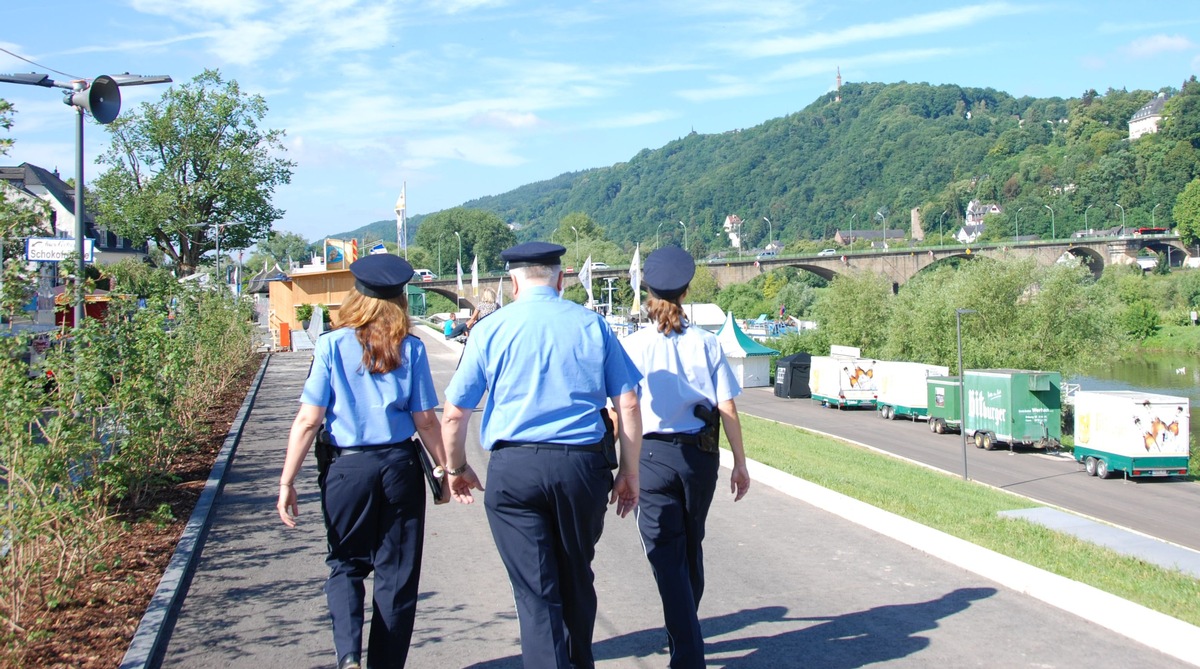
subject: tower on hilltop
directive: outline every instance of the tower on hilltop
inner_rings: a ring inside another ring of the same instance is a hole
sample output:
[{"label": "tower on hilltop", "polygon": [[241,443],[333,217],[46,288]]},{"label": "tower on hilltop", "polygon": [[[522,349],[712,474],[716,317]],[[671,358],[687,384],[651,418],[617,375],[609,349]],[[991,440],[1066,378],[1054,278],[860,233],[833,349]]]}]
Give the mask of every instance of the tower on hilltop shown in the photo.
[{"label": "tower on hilltop", "polygon": [[840,73],[840,65],[837,68],[837,90],[835,98],[835,102],[840,102],[841,100],[840,91],[842,80]]}]

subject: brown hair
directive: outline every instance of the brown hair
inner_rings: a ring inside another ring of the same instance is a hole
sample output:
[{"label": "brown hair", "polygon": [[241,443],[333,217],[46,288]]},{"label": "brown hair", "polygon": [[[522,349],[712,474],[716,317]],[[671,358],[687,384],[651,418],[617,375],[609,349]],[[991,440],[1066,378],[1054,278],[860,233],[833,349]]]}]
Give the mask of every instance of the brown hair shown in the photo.
[{"label": "brown hair", "polygon": [[672,332],[681,333],[685,326],[686,319],[679,300],[682,299],[682,295],[675,298],[669,299],[658,297],[651,292],[648,297],[647,304],[647,312],[650,319],[656,323],[657,329],[660,333],[667,334]]},{"label": "brown hair", "polygon": [[355,330],[356,337],[363,349],[362,368],[371,374],[391,372],[403,364],[401,344],[409,333],[408,304],[404,293],[393,298],[382,299],[365,296],[356,289],[350,292],[339,309],[338,328],[349,327]]}]

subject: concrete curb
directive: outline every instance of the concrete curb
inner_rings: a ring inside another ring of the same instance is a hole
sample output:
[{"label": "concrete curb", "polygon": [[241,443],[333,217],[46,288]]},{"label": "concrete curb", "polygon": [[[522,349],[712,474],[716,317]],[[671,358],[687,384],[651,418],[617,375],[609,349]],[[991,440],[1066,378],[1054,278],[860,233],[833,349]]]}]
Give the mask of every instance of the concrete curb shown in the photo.
[{"label": "concrete curb", "polygon": [[[817,485],[748,458],[747,465],[753,480],[949,563],[1032,597],[1185,662],[1200,666],[1200,628],[1077,581],[1051,573]],[[731,451],[721,449],[721,466],[731,467],[733,463]]]},{"label": "concrete curb", "polygon": [[214,462],[213,468],[172,556],[120,665],[120,669],[156,669],[160,667],[181,606],[186,595],[208,532],[216,500],[225,482],[225,478],[233,459],[244,428],[271,357],[267,354],[225,438],[223,445]]}]

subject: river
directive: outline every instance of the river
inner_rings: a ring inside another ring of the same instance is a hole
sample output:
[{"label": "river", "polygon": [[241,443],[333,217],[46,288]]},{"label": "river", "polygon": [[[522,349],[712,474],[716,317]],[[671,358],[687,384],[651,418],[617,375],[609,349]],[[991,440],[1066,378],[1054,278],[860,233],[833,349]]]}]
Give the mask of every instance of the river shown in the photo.
[{"label": "river", "polygon": [[1191,407],[1191,435],[1194,443],[1200,432],[1200,408],[1200,357],[1183,353],[1142,353],[1129,358],[1116,360],[1090,370],[1087,374],[1071,378],[1068,382],[1079,384],[1081,390],[1127,390],[1188,397]]}]

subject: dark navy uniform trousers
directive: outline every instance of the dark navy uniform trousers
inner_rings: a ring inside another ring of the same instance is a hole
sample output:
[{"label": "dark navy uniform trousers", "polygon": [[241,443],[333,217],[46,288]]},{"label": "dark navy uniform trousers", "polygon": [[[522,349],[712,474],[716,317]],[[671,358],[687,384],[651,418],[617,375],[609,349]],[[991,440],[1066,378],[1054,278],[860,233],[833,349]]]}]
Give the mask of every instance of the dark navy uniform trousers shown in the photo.
[{"label": "dark navy uniform trousers", "polygon": [[640,463],[640,485],[637,524],[661,597],[670,654],[669,666],[673,669],[705,668],[704,643],[698,619],[698,608],[705,585],[702,546],[706,520],[714,494],[719,470],[719,454],[702,451],[690,443],[679,443],[647,436],[643,441]]},{"label": "dark navy uniform trousers", "polygon": [[364,618],[364,578],[374,570],[372,614],[366,658],[368,667],[375,669],[404,667],[414,626],[423,543],[426,503],[425,483],[412,440],[400,445],[363,449],[359,452],[339,455],[331,464],[322,481],[323,503],[329,551],[326,562],[330,570],[325,589],[334,631],[335,646],[339,660],[348,653],[361,653]]},{"label": "dark navy uniform trousers", "polygon": [[608,499],[614,480],[603,452],[558,445],[520,445],[493,449],[488,468],[485,506],[492,534],[510,579],[518,614],[524,669],[593,669],[592,638],[597,608],[591,563],[601,534]]}]

